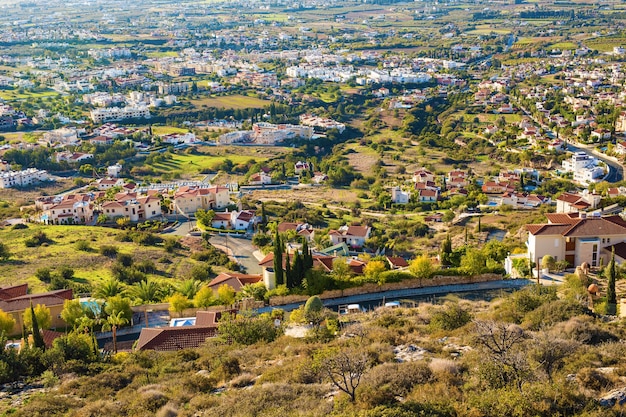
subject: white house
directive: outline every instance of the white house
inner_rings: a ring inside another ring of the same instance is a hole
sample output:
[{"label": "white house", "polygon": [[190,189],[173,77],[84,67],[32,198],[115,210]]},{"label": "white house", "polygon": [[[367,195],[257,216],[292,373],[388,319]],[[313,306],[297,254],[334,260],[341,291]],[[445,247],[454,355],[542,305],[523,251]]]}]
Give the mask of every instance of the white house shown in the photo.
[{"label": "white house", "polygon": [[393,203],[398,204],[406,204],[409,202],[410,196],[410,192],[403,191],[397,186],[391,188],[391,198]]},{"label": "white house", "polygon": [[330,230],[328,234],[333,246],[343,242],[344,242],[351,247],[356,248],[361,248],[369,237],[371,232],[371,228],[367,226],[351,226],[345,225],[336,230]]}]

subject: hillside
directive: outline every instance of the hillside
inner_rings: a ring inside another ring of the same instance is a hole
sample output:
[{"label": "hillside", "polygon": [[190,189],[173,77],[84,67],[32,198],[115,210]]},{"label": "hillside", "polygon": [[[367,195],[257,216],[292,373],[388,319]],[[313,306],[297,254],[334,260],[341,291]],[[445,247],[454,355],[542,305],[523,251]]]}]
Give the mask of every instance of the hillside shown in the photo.
[{"label": "hillside", "polygon": [[[622,415],[624,408],[599,399],[609,390],[626,386],[625,372],[621,362],[626,352],[623,323],[594,315],[579,303],[582,286],[576,277],[570,276],[559,297],[553,289],[528,288],[490,303],[482,301],[472,302],[450,298],[442,305],[423,304],[416,308],[385,309],[340,319],[323,313],[320,329],[309,331],[306,338],[274,337],[273,320],[244,316],[220,324],[221,338],[210,340],[201,348],[170,353],[146,352],[120,353],[101,362],[93,358],[55,359],[55,365],[43,374],[45,387],[38,393],[7,395],[2,403],[2,411],[13,416],[223,416],[227,417],[262,416],[528,416],[615,416]],[[310,320],[311,310],[292,312],[291,321]]]}]

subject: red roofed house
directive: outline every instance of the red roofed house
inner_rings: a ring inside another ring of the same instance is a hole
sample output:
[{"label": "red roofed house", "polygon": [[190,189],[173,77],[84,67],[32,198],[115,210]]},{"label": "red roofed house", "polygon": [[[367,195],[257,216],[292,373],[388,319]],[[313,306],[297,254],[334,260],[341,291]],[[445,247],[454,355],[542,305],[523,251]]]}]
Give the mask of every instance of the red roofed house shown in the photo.
[{"label": "red roofed house", "polygon": [[23,314],[26,309],[30,307],[32,301],[33,307],[39,304],[44,305],[50,309],[52,321],[51,322],[51,327],[64,327],[67,325],[60,317],[64,302],[73,298],[71,289],[56,290],[44,293],[32,294],[28,294],[28,284],[22,284],[14,286],[0,289],[0,309],[5,312],[11,315],[16,321],[11,334],[21,334],[23,325]]},{"label": "red roofed house", "polygon": [[567,214],[556,213],[546,215],[549,223],[539,224],[530,224],[526,226],[529,233],[527,244],[529,258],[539,262],[544,255],[551,255],[557,260],[567,260],[571,266],[580,265],[584,262],[588,262],[590,266],[595,267],[600,264],[600,258],[604,258],[604,265],[608,263],[608,255],[602,249],[615,244],[626,241],[626,222],[619,216],[613,216],[601,217],[596,215],[588,216],[584,213],[573,213]]},{"label": "red roofed house", "polygon": [[172,206],[172,211],[188,215],[193,214],[200,209],[206,210],[213,209],[222,209],[227,207],[230,203],[230,197],[228,188],[218,186],[206,188],[200,188],[184,186],[178,189],[174,195]]},{"label": "red roofed house", "polygon": [[360,248],[364,246],[366,241],[369,237],[371,232],[371,228],[367,226],[349,226],[345,225],[336,230],[329,230],[329,237],[333,245],[335,245],[344,242],[349,246],[355,248]]},{"label": "red roofed house", "polygon": [[400,257],[387,256],[386,258],[392,270],[393,269],[404,269],[408,268],[409,264],[408,263],[404,258]]},{"label": "red roofed house", "polygon": [[243,286],[249,284],[254,284],[262,281],[262,276],[257,274],[255,275],[244,274],[229,272],[223,272],[209,282],[208,287],[212,289],[216,294],[218,288],[222,285],[226,284],[233,288],[236,292],[240,291]]},{"label": "red roofed house", "polygon": [[556,210],[557,213],[574,213],[591,209],[596,209],[599,205],[601,198],[600,194],[590,193],[586,190],[580,194],[568,193],[566,192],[560,195],[556,200],[557,205]]}]

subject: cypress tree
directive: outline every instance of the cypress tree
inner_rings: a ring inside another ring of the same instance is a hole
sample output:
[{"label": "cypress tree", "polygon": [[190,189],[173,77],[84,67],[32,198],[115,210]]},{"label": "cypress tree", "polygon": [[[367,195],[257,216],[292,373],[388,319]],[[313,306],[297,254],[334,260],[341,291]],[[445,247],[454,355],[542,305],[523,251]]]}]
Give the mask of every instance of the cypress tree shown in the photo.
[{"label": "cypress tree", "polygon": [[284,285],[284,273],[282,263],[283,256],[283,251],[282,244],[278,230],[276,230],[274,242],[274,257],[273,264],[275,273],[275,277],[276,285]]},{"label": "cypress tree", "polygon": [[617,272],[616,271],[615,257],[614,248],[612,248],[612,252],[611,259],[608,265],[607,271],[608,277],[607,300],[609,311],[606,311],[610,314],[614,314],[616,307],[616,298],[615,285]]},{"label": "cypress tree", "polygon": [[292,271],[291,266],[291,262],[290,258],[289,253],[286,253],[285,271],[286,287],[290,289],[294,287],[294,271]]},{"label": "cypress tree", "polygon": [[451,260],[450,260],[452,252],[452,244],[451,239],[449,234],[448,234],[445,239],[442,243],[441,248],[441,252],[440,256],[442,265],[447,266],[451,265]]},{"label": "cypress tree", "polygon": [[39,329],[38,321],[35,313],[33,305],[31,300],[30,307],[32,319],[32,331],[33,337],[34,347],[44,349],[45,351],[45,343],[42,335]]},{"label": "cypress tree", "polygon": [[294,278],[293,283],[294,287],[301,285],[304,277],[304,268],[303,255],[297,253],[294,258],[293,273]]}]

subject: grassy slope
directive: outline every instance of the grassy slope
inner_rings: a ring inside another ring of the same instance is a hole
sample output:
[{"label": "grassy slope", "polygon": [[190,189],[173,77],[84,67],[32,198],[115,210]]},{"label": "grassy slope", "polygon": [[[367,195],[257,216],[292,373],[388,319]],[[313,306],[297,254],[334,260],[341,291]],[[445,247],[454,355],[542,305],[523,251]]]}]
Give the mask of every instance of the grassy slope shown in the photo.
[{"label": "grassy slope", "polygon": [[[98,253],[99,246],[108,245],[116,245],[121,253],[131,254],[136,262],[149,259],[154,262],[159,271],[153,278],[160,280],[166,280],[175,277],[183,277],[195,262],[188,258],[189,254],[185,249],[177,254],[169,254],[161,247],[140,246],[131,242],[120,242],[115,239],[122,231],[107,228],[83,226],[51,226],[29,225],[29,229],[13,230],[7,227],[0,230],[0,240],[8,245],[13,256],[10,261],[0,264],[0,287],[27,281],[35,293],[45,290],[45,285],[33,276],[37,269],[47,267],[54,270],[66,265],[74,269],[76,278],[78,282],[88,281],[96,284],[111,276],[110,267],[114,261]],[[26,247],[24,241],[38,231],[43,231],[54,243],[39,247]],[[93,249],[89,252],[79,251],[74,248],[78,240],[86,240]],[[172,264],[162,264],[157,261],[163,257],[170,259]]]}]

